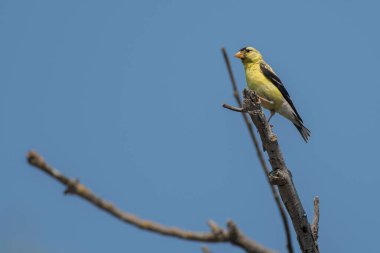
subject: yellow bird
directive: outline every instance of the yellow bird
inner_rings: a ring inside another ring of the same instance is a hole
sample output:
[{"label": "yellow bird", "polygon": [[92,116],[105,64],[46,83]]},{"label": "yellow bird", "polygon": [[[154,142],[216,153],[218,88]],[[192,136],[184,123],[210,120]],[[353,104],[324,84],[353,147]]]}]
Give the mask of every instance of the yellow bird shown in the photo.
[{"label": "yellow bird", "polygon": [[264,61],[262,56],[259,51],[252,47],[246,47],[239,50],[234,56],[241,59],[244,66],[248,88],[256,92],[260,99],[263,107],[269,110],[271,114],[268,120],[269,121],[276,112],[288,119],[293,123],[304,139],[307,142],[311,132],[304,126],[303,122],[292,101],[289,94],[279,78],[268,64]]}]

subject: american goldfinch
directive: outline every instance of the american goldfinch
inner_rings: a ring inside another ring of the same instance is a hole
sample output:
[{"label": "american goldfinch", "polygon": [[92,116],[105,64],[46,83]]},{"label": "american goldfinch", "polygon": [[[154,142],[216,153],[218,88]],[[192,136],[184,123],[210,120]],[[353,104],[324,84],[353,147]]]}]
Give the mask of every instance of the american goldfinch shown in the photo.
[{"label": "american goldfinch", "polygon": [[252,47],[246,47],[239,50],[235,55],[235,57],[240,58],[244,66],[247,84],[248,88],[256,92],[260,99],[262,106],[270,111],[269,121],[276,112],[288,119],[293,123],[304,139],[307,142],[311,132],[303,125],[303,122],[292,101],[289,94],[279,78],[268,64],[264,61],[262,56],[259,51]]}]

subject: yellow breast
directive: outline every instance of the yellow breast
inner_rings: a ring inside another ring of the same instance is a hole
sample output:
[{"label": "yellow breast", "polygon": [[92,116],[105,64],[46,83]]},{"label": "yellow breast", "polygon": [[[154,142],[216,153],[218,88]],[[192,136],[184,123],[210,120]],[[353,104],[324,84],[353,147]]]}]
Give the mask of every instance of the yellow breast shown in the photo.
[{"label": "yellow breast", "polygon": [[260,68],[260,64],[252,64],[245,67],[247,85],[249,89],[254,90],[259,96],[264,98],[270,101],[273,101],[273,105],[265,103],[261,103],[266,109],[278,111],[283,103],[283,97],[281,93],[278,89],[270,80],[265,77]]}]

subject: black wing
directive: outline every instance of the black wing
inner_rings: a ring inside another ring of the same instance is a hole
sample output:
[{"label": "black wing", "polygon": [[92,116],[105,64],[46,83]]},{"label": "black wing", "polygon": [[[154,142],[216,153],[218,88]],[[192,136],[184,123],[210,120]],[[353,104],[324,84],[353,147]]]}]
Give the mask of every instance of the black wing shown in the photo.
[{"label": "black wing", "polygon": [[300,121],[303,122],[302,119],[298,113],[291,99],[289,94],[282,83],[280,79],[273,71],[270,66],[268,66],[265,62],[261,62],[260,64],[260,68],[265,77],[271,81],[279,90],[283,96],[292,108]]}]

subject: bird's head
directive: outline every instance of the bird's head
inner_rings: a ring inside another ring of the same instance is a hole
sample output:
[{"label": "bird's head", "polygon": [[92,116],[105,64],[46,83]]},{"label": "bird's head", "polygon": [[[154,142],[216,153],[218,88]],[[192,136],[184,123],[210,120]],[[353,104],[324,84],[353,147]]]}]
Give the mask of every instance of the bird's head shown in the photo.
[{"label": "bird's head", "polygon": [[262,60],[262,56],[259,51],[252,47],[245,47],[241,49],[234,55],[237,58],[241,59],[243,63],[255,63],[261,60]]}]

